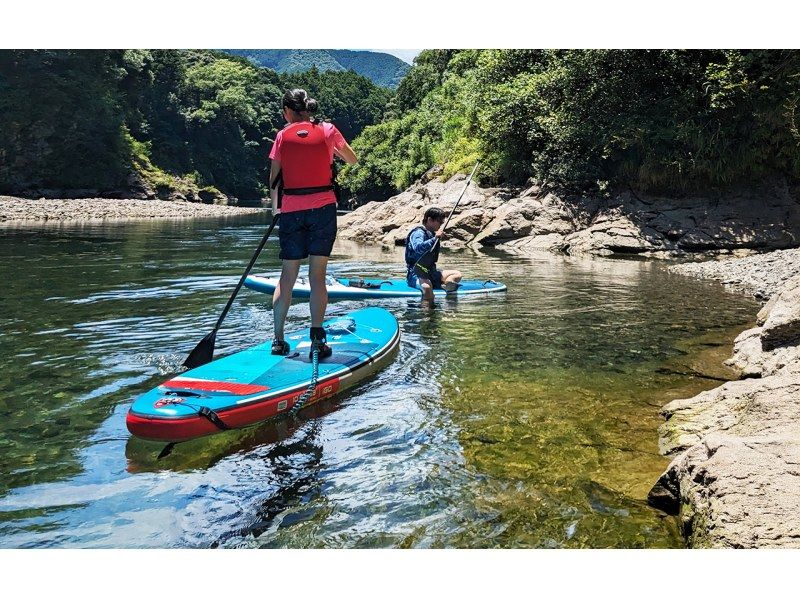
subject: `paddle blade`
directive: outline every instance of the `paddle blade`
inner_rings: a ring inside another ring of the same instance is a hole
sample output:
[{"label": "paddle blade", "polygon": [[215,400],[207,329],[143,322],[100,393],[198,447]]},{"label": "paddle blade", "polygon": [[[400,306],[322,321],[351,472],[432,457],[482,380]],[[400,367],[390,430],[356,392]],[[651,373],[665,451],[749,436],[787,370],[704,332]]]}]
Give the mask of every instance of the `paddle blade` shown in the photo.
[{"label": "paddle blade", "polygon": [[214,350],[216,331],[213,331],[205,336],[191,352],[182,365],[190,369],[198,367],[212,361]]},{"label": "paddle blade", "polygon": [[171,454],[172,451],[175,446],[175,443],[168,443],[162,450],[159,454],[157,458],[157,460],[161,460],[161,459],[166,457]]}]

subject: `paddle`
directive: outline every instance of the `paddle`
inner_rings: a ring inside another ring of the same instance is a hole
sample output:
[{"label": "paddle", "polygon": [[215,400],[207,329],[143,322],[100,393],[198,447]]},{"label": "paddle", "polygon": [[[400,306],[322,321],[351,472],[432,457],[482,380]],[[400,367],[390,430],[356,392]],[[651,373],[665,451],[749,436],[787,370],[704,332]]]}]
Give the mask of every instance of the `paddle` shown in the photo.
[{"label": "paddle", "polygon": [[[434,257],[434,252],[440,239],[437,237],[431,249],[421,256],[414,265],[414,271],[418,276],[428,278],[430,274],[429,271],[433,262],[431,261]],[[479,166],[480,162],[478,160],[467,179],[464,188],[440,230],[444,230],[449,222],[453,214],[464,195],[474,174]]]},{"label": "paddle", "polygon": [[271,234],[279,218],[279,214],[276,214],[273,218],[271,225],[261,241],[229,299],[213,330],[201,340],[191,352],[184,362],[184,366],[191,369],[212,362],[216,335],[221,325],[232,305],[234,300],[255,263],[259,255]]}]

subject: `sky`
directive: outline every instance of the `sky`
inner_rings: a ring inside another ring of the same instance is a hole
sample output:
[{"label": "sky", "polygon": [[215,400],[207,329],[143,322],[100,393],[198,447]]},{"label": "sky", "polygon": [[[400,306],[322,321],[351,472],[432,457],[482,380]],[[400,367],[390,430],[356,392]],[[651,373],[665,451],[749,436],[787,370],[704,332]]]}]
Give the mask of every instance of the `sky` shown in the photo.
[{"label": "sky", "polygon": [[368,51],[387,53],[393,55],[410,64],[411,64],[413,60],[421,51],[421,49],[373,49]]}]

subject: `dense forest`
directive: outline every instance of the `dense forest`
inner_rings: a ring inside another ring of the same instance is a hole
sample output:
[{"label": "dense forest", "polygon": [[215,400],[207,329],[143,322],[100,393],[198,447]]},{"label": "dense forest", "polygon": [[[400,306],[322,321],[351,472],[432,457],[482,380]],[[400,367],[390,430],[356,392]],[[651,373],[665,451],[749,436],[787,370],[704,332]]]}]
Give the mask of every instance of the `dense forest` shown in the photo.
[{"label": "dense forest", "polygon": [[321,102],[320,116],[334,121],[349,139],[358,135],[365,126],[380,121],[392,92],[351,71],[321,73],[316,70],[284,75],[254,65],[245,59],[218,52],[185,50],[44,51],[4,50],[0,52],[0,193],[39,192],[44,189],[75,190],[106,195],[127,195],[131,189],[151,189],[161,196],[216,196],[219,192],[245,199],[264,197],[271,141],[284,122],[280,107],[283,90],[302,84]]},{"label": "dense forest", "polygon": [[430,50],[422,52],[393,92],[352,71],[313,69],[281,74],[227,53],[202,50],[35,51],[0,50],[0,193],[33,193],[45,189],[98,190],[110,196],[122,189],[147,187],[164,196],[226,193],[241,198],[265,197],[269,147],[282,122],[279,97],[287,87],[303,86],[320,101],[323,116],[331,119],[351,141],[361,161],[342,170],[340,178],[345,189],[360,199],[383,199],[414,182],[435,165],[445,177],[467,169],[480,157],[482,182],[524,184],[530,179],[583,191],[600,191],[619,185],[669,194],[776,175],[800,176],[800,52],[791,50]]},{"label": "dense forest", "polygon": [[529,178],[582,190],[600,190],[619,184],[665,193],[681,193],[689,189],[724,185],[777,173],[800,177],[800,52],[787,50],[650,50],[432,50],[421,52],[390,102],[384,122],[367,128],[353,144],[362,161],[342,172],[343,184],[353,193],[367,197],[383,197],[410,184],[434,165],[442,166],[445,176],[467,169],[478,157],[484,161],[480,179],[488,183],[525,183]]},{"label": "dense forest", "polygon": [[306,71],[314,67],[320,71],[340,71],[351,70],[370,79],[377,85],[395,89],[410,68],[408,64],[393,55],[380,52],[326,49],[301,49],[287,50],[253,49],[251,50],[224,50],[230,53],[247,58],[256,64],[283,73],[293,73]]}]

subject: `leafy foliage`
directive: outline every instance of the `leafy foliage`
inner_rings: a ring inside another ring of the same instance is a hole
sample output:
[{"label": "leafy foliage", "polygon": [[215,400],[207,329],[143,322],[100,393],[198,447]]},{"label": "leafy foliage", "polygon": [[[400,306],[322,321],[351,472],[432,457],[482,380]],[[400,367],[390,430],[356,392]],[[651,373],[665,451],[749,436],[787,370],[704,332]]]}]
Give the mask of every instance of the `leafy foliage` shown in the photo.
[{"label": "leafy foliage", "polygon": [[299,87],[307,90],[310,95],[318,100],[321,108],[318,117],[330,119],[348,140],[354,139],[366,126],[381,121],[386,106],[393,94],[389,90],[376,86],[367,78],[352,71],[337,72],[331,71],[323,72],[313,68],[304,72],[280,76],[282,87],[287,89]]},{"label": "leafy foliage", "polygon": [[[367,129],[354,146],[361,150],[362,163],[345,171],[343,184],[356,193],[378,193],[393,184],[395,190],[409,183],[407,175],[424,171],[436,164],[444,165],[446,174],[467,170],[478,156],[483,160],[482,179],[492,182],[523,182],[531,177],[575,188],[604,188],[610,184],[626,184],[646,190],[680,192],[693,187],[726,185],[739,180],[781,173],[800,177],[800,138],[797,105],[800,100],[800,52],[787,50],[564,50],[439,50],[422,52],[400,86],[383,123]],[[411,150],[424,142],[426,151]]]},{"label": "leafy foliage", "polygon": [[120,185],[125,182],[129,151],[123,134],[124,122],[120,107],[117,85],[124,72],[121,66],[122,52],[60,51],[40,51],[0,50],[0,172],[0,191],[13,189],[22,185],[85,188]]},{"label": "leafy foliage", "polygon": [[0,192],[12,193],[41,188],[92,189],[109,192],[129,187],[131,175],[137,174],[161,193],[211,187],[244,199],[264,196],[269,164],[268,153],[276,132],[285,124],[281,109],[281,99],[286,86],[307,85],[322,107],[350,139],[366,126],[380,120],[391,92],[376,86],[365,78],[351,72],[320,73],[315,71],[284,76],[253,65],[246,59],[219,52],[185,50],[53,51],[11,51],[0,51]]}]

